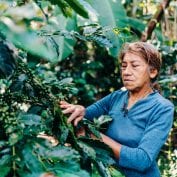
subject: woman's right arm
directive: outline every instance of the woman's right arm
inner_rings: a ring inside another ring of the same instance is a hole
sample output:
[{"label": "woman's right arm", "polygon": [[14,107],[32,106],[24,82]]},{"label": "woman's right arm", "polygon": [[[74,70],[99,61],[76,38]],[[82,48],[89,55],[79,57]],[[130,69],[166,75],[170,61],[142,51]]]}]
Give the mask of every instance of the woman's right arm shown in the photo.
[{"label": "woman's right arm", "polygon": [[[63,113],[66,114],[70,114],[69,118],[68,119],[68,123],[71,123],[73,120],[74,125],[77,126],[78,122],[83,119],[84,115],[85,117],[86,110],[83,106],[79,105],[76,105],[70,104],[64,101],[62,101],[60,102],[60,106],[63,110],[64,108]],[[121,145],[105,135],[101,133],[102,141],[106,144],[111,147],[113,151],[116,158],[119,158],[119,156]],[[94,104],[88,107],[89,110],[95,112],[96,110],[98,111],[99,109],[97,103]],[[82,136],[83,134],[83,132],[80,132],[77,134]],[[95,138],[93,134],[93,139]],[[98,107],[98,110],[97,109]]]}]

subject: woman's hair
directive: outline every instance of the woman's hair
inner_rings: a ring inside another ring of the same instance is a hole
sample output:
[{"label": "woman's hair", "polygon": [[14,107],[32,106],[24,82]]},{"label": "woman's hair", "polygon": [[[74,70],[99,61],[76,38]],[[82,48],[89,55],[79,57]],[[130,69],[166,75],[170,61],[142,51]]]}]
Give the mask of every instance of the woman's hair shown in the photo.
[{"label": "woman's hair", "polygon": [[131,43],[125,43],[125,44],[122,49],[119,55],[119,58],[122,63],[124,57],[126,53],[133,53],[142,57],[149,65],[152,69],[156,69],[158,73],[156,77],[155,78],[151,80],[153,88],[159,90],[159,85],[155,82],[159,74],[161,66],[162,60],[161,61],[161,56],[157,49],[151,44],[144,42],[135,42]]}]

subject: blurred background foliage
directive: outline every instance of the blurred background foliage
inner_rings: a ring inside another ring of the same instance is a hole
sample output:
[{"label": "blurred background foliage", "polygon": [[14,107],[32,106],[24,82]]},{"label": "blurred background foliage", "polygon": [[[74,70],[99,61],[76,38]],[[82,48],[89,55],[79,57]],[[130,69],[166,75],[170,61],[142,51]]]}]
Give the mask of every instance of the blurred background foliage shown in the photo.
[{"label": "blurred background foliage", "polygon": [[[123,43],[139,40],[142,40],[142,35],[145,34],[150,22],[155,22],[156,26],[147,40],[155,45],[162,54],[163,64],[159,81],[162,90],[162,94],[173,102],[175,106],[175,114],[173,127],[170,135],[160,154],[158,161],[160,168],[163,177],[177,177],[177,93],[177,0],[170,0],[100,0],[19,0],[0,0],[0,40],[5,42],[14,52],[14,55],[18,55],[32,70],[37,75],[43,80],[45,85],[53,81],[65,79],[65,82],[75,84],[67,88],[72,91],[59,97],[74,103],[82,104],[86,106],[113,91],[122,87],[120,75],[118,55],[120,49]],[[1,80],[1,93],[5,89],[7,84],[6,80]],[[4,67],[1,63],[0,68],[1,75],[6,75]],[[162,9],[162,15],[160,19],[156,19],[156,15]]]}]

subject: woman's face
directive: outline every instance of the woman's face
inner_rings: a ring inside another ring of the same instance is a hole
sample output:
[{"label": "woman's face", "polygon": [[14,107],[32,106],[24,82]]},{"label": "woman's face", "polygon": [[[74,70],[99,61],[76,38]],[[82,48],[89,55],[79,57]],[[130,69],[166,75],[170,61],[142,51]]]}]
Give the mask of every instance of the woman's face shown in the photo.
[{"label": "woman's face", "polygon": [[144,59],[140,56],[133,53],[126,53],[123,59],[121,66],[121,72],[123,83],[126,88],[131,91],[138,91],[142,89],[146,89],[150,87],[151,78],[154,78],[157,74],[157,69],[155,73],[154,70],[150,70],[150,67]]}]

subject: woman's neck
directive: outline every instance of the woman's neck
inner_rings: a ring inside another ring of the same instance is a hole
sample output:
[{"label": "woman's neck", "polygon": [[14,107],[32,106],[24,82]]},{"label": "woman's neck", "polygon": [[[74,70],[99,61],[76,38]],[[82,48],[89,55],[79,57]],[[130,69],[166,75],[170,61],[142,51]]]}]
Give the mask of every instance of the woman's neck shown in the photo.
[{"label": "woman's neck", "polygon": [[127,107],[129,108],[138,101],[148,96],[149,94],[153,92],[153,89],[151,87],[147,87],[142,89],[134,91],[129,91],[129,95],[128,106]]}]

